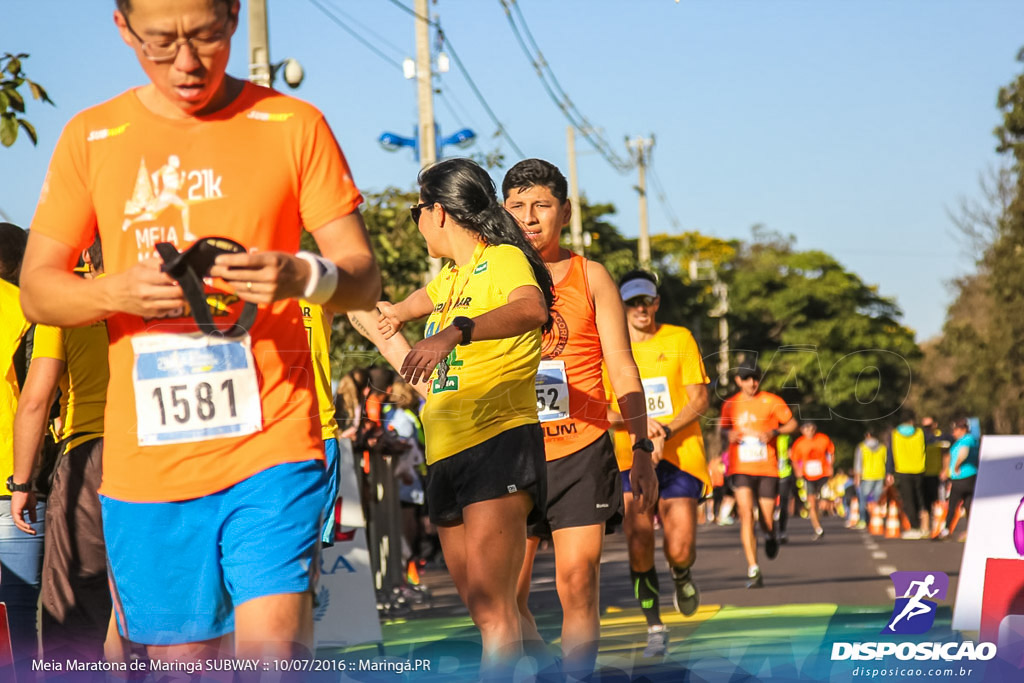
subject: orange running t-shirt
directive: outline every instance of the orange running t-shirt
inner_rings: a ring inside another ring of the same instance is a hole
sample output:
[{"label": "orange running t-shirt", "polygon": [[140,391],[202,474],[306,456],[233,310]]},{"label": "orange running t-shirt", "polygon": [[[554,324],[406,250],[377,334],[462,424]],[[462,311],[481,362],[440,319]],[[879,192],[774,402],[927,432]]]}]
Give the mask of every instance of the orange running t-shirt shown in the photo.
[{"label": "orange running t-shirt", "polygon": [[805,436],[799,437],[793,444],[790,450],[790,456],[794,465],[798,467],[805,479],[814,481],[832,476],[833,472],[832,460],[834,455],[835,447],[830,438],[824,434],[819,432],[809,439]]},{"label": "orange running t-shirt", "polygon": [[791,420],[793,416],[789,406],[777,395],[762,391],[749,398],[740,391],[726,400],[722,407],[721,418],[721,429],[736,429],[743,437],[742,443],[731,443],[726,463],[727,475],[738,474],[778,477],[776,439],[762,444],[757,437],[759,433],[775,429]]},{"label": "orange running t-shirt", "polygon": [[[362,199],[353,182],[346,161],[321,113],[309,104],[248,83],[234,102],[211,116],[179,120],[165,119],[144,108],[133,90],[75,116],[65,128],[56,147],[31,228],[76,249],[87,247],[97,230],[102,238],[106,272],[114,275],[155,254],[154,243],[167,240],[182,251],[197,237],[228,237],[253,250],[298,251],[301,229],[315,230],[356,210]],[[309,346],[297,301],[288,300],[261,307],[251,331],[251,355],[238,343],[211,354],[213,347],[179,350],[187,335],[198,330],[191,317],[153,320],[122,314],[109,317],[111,379],[107,399],[102,494],[130,502],[184,500],[214,493],[277,464],[323,458]],[[202,419],[246,421],[244,429],[226,428],[211,439],[203,426],[192,431],[204,440],[188,440],[188,431],[177,435],[173,444],[152,435],[181,418],[189,428]],[[219,324],[238,317],[242,304],[230,290],[208,284],[206,297]],[[238,397],[228,381],[195,382],[194,378],[221,368],[212,361],[230,358],[230,371],[243,373]],[[175,371],[188,374],[191,384],[172,386]],[[175,347],[151,351],[155,341]],[[168,383],[153,388],[152,381]]]},{"label": "orange running t-shirt", "polygon": [[542,357],[536,384],[539,418],[544,429],[546,460],[551,461],[573,454],[591,444],[607,432],[610,425],[607,417],[608,401],[602,379],[603,352],[596,322],[596,312],[586,270],[588,260],[573,253],[568,271],[562,280],[555,284],[555,298],[551,313],[553,326],[543,336]]}]

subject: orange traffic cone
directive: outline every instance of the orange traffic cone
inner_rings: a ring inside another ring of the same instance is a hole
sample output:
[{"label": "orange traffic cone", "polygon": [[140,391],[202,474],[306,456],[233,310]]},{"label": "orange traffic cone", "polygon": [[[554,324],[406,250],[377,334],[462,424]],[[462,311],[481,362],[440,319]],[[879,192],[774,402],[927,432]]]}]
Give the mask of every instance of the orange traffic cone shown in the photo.
[{"label": "orange traffic cone", "polygon": [[883,506],[879,503],[875,503],[872,507],[869,528],[870,535],[881,536],[885,533],[885,519],[882,510]]},{"label": "orange traffic cone", "polygon": [[860,507],[858,498],[853,498],[851,501],[847,522],[845,526],[848,528],[853,528],[860,522]]},{"label": "orange traffic cone", "polygon": [[943,527],[946,518],[948,503],[944,502],[936,501],[933,505],[931,513],[932,524],[931,533],[932,538],[937,537]]},{"label": "orange traffic cone", "polygon": [[414,586],[420,585],[420,578],[416,561],[414,560],[409,560],[407,567],[407,581],[409,585]]},{"label": "orange traffic cone", "polygon": [[885,527],[885,537],[890,539],[895,538],[900,538],[902,531],[899,512],[896,503],[890,502],[888,506],[888,515]]}]

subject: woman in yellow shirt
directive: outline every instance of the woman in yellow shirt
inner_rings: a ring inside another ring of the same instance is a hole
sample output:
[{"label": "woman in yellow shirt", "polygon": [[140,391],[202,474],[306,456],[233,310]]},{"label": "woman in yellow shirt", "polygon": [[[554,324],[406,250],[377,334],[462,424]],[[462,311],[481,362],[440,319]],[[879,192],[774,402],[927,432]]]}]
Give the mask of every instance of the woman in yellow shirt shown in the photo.
[{"label": "woman in yellow shirt", "polygon": [[432,256],[452,260],[433,281],[398,304],[379,303],[378,331],[388,340],[409,320],[427,317],[426,337],[406,353],[389,351],[394,342],[379,344],[383,353],[427,399],[422,413],[428,470],[426,488],[429,516],[438,528],[445,559],[460,595],[481,632],[483,651],[482,670],[498,676],[522,655],[522,638],[515,592],[517,575],[523,563],[528,517],[539,515],[546,499],[545,460],[534,382],[541,355],[541,328],[548,323],[554,290],[546,268],[513,219],[496,199],[494,183],[483,169],[467,159],[449,159],[423,170],[419,176],[421,202],[410,210]]}]

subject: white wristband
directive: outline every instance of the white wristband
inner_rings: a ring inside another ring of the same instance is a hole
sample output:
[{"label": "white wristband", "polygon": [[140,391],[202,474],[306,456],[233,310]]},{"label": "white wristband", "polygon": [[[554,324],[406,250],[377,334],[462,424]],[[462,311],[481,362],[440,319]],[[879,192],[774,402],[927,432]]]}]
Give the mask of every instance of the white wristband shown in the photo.
[{"label": "white wristband", "polygon": [[304,299],[315,304],[322,304],[331,299],[337,287],[338,279],[338,269],[335,263],[323,257],[307,251],[300,251],[295,255],[310,264],[310,276],[303,293]]}]

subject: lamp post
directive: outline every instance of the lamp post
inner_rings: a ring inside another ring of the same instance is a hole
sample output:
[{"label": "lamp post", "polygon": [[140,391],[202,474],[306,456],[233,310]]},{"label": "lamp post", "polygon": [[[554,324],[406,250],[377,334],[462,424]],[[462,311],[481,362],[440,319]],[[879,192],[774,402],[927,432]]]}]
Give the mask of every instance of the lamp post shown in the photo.
[{"label": "lamp post", "polygon": [[[415,129],[412,137],[406,137],[390,132],[383,132],[378,139],[379,143],[388,151],[397,151],[404,147],[413,148],[415,159],[419,164],[421,157],[418,136],[418,129]],[[442,156],[441,152],[445,147],[452,146],[463,148],[471,146],[476,138],[476,133],[467,127],[443,138],[439,133],[439,126],[435,125],[435,138],[437,142],[437,148],[438,156]]]}]

